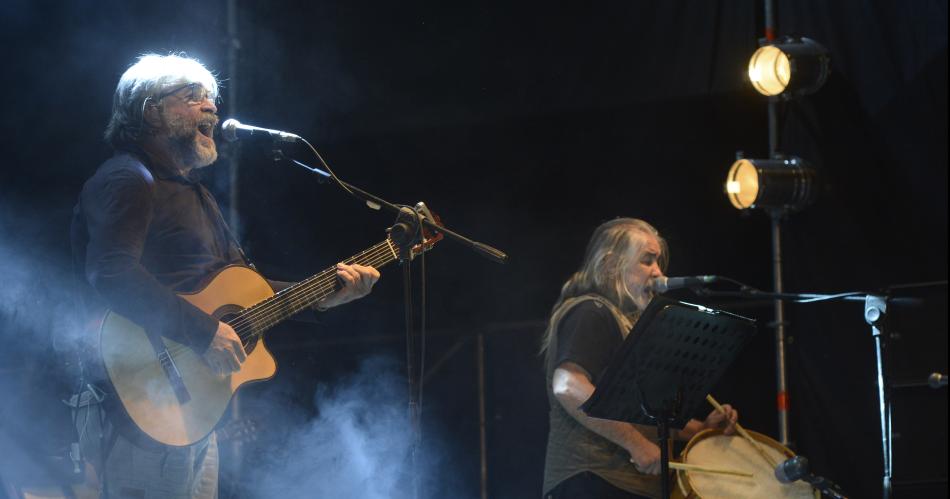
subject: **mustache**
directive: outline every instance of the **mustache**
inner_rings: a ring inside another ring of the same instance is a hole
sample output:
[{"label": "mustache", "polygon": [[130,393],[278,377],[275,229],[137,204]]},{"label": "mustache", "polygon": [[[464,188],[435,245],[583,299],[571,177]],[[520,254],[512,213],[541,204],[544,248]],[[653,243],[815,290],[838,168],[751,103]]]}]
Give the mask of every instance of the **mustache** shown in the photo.
[{"label": "mustache", "polygon": [[215,114],[211,113],[206,113],[197,119],[196,120],[196,126],[200,126],[205,125],[209,126],[213,128],[216,127],[219,121],[219,117]]},{"label": "mustache", "polygon": [[195,118],[180,116],[169,119],[166,124],[167,128],[171,130],[173,135],[178,134],[185,134],[198,128],[204,126],[210,127],[212,129],[217,126],[219,119],[217,115],[209,112]]}]

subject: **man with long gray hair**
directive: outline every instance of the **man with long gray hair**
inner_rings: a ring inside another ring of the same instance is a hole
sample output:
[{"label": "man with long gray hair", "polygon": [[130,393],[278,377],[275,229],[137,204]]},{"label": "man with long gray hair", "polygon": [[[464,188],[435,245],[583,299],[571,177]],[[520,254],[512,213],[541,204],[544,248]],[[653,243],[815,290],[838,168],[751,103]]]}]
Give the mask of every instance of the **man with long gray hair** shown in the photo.
[{"label": "man with long gray hair", "polygon": [[[249,263],[229,230],[212,195],[197,179],[197,170],[217,160],[214,129],[218,121],[216,103],[219,89],[217,79],[197,60],[180,55],[144,55],[123,74],[115,91],[112,114],[104,136],[116,151],[84,185],[75,209],[71,234],[76,275],[86,288],[82,297],[90,314],[110,308],[152,334],[158,334],[191,348],[217,376],[227,376],[240,370],[247,356],[236,330],[175,294],[196,290],[203,280],[228,265]],[[103,498],[212,498],[217,496],[217,446],[214,432],[190,445],[168,446],[149,439],[122,418],[122,411],[104,382],[102,368],[85,370],[84,391],[72,399],[84,455],[96,468]],[[367,295],[380,275],[373,267],[339,264],[336,275],[344,286],[316,305],[320,311]]]},{"label": "man with long gray hair", "polygon": [[[667,245],[656,229],[642,219],[618,218],[600,225],[593,233],[580,269],[563,285],[560,297],[553,308],[541,347],[545,356],[550,425],[545,464],[543,491],[545,499],[625,499],[660,496],[660,455],[655,428],[589,417],[578,409],[591,395],[607,364],[653,296],[652,282],[663,275],[668,259]],[[714,411],[703,421],[691,420],[684,429],[675,433],[676,439],[687,440],[704,428],[725,428],[726,433],[732,433],[738,416],[731,406],[725,404],[726,414]]]}]

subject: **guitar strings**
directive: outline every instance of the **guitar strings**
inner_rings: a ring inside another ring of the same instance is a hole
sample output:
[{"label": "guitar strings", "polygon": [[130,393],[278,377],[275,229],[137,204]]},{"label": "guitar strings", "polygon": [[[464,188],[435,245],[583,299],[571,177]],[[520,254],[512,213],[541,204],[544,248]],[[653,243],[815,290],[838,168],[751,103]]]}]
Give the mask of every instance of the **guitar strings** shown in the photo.
[{"label": "guitar strings", "polygon": [[[287,304],[299,305],[324,292],[316,301],[330,294],[335,290],[336,281],[335,274],[335,268],[329,268],[287,289],[243,310],[235,320],[229,323],[236,331],[241,330],[238,335],[242,342],[260,334],[279,322],[282,319],[272,320],[276,317],[280,317],[280,311],[285,309]],[[344,261],[348,264],[366,256],[366,264],[376,267],[381,267],[395,260],[388,239],[367,250]],[[175,356],[190,347],[183,345],[169,350],[169,354]],[[287,292],[287,303],[276,304],[276,300],[283,292]],[[254,328],[255,325],[263,325],[262,329]],[[266,324],[261,323],[267,320]]]},{"label": "guitar strings", "polygon": [[[280,317],[282,311],[294,307],[303,308],[307,305],[300,306],[325,291],[327,295],[332,293],[336,283],[335,268],[329,268],[316,275],[264,300],[246,309],[240,313],[239,317],[228,323],[236,330],[257,325],[261,322],[269,321],[275,317]],[[391,251],[384,243],[344,261],[348,264],[366,258],[365,264],[374,266],[387,263],[385,258],[380,258]],[[324,297],[320,296],[317,301]],[[268,324],[264,327],[272,326]],[[370,252],[374,253],[367,256]]]},{"label": "guitar strings", "polygon": [[[322,294],[326,296],[334,292],[336,283],[335,268],[329,268],[287,289],[243,310],[236,319],[229,323],[235,330],[242,342],[253,338],[279,322],[280,312],[286,308],[285,304],[275,303],[275,299],[286,293],[283,297],[290,303],[297,305],[304,303],[313,297]],[[394,260],[387,240],[376,246],[344,261],[348,264],[362,258],[366,258],[365,264],[380,267]],[[190,347],[183,345],[169,350],[169,354],[176,355]],[[274,317],[279,317],[275,322]],[[320,296],[317,300],[324,298]]]},{"label": "guitar strings", "polygon": [[[262,333],[285,318],[306,308],[307,304],[315,302],[333,293],[336,289],[336,277],[334,272],[324,282],[315,284],[299,291],[298,296],[288,296],[286,303],[281,305],[269,306],[268,309],[255,310],[253,314],[247,314],[238,326],[232,326],[242,340],[249,339]],[[382,260],[365,262],[368,265],[379,267],[388,262]]]},{"label": "guitar strings", "polygon": [[[318,274],[262,301],[242,311],[239,317],[228,323],[236,329],[252,325],[260,319],[268,319],[291,306],[298,306],[315,296],[313,292],[317,288],[318,294],[335,285],[335,268],[326,269]],[[389,246],[384,242],[347,260],[347,264],[365,258],[370,265],[376,264],[381,251]]]},{"label": "guitar strings", "polygon": [[[257,322],[261,319],[267,319],[278,313],[287,309],[288,305],[295,306],[308,298],[315,287],[324,288],[326,283],[334,272],[334,268],[329,268],[299,283],[269,297],[239,312],[238,316],[228,322],[235,330],[242,329]],[[377,253],[370,256],[369,259],[375,259],[379,251],[377,246],[351,258],[347,262],[360,259],[370,252]]]}]

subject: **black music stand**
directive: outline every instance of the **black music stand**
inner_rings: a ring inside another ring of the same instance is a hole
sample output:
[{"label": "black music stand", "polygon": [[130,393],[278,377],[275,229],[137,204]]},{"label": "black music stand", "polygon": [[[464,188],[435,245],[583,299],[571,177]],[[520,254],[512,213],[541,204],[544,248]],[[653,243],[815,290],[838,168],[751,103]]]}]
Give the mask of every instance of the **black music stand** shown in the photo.
[{"label": "black music stand", "polygon": [[588,416],[637,424],[657,426],[661,453],[662,497],[669,498],[669,427],[682,429],[700,406],[704,405],[707,394],[756,331],[756,321],[727,312],[657,296],[653,299],[608,365],[593,394],[581,407]]}]

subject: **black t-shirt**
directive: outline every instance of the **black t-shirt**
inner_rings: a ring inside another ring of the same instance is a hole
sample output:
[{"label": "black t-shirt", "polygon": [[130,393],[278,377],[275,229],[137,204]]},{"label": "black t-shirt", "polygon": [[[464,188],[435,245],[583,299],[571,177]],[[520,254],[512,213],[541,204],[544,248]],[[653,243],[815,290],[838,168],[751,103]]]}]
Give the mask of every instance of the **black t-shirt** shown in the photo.
[{"label": "black t-shirt", "polygon": [[570,361],[584,368],[591,376],[592,382],[596,385],[616,350],[620,347],[624,339],[613,314],[606,306],[592,299],[581,303],[572,308],[560,322],[557,333],[557,347],[555,366]]},{"label": "black t-shirt", "polygon": [[[565,362],[573,362],[588,372],[594,385],[600,382],[608,365],[625,340],[618,320],[608,306],[592,299],[584,299],[563,313],[558,322],[554,347],[549,353],[551,363],[547,365],[548,394],[550,406],[548,443],[546,452],[543,489],[546,494],[565,481],[584,472],[592,472],[615,487],[634,494],[657,497],[661,494],[658,477],[640,474],[629,461],[630,456],[624,449],[585,427],[563,408],[551,389],[553,369]],[[637,426],[637,430],[649,439],[655,439],[653,428]],[[555,311],[554,316],[559,316],[561,311]]]}]

